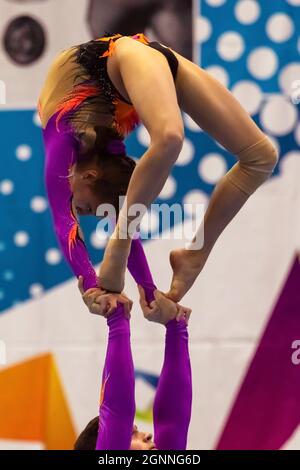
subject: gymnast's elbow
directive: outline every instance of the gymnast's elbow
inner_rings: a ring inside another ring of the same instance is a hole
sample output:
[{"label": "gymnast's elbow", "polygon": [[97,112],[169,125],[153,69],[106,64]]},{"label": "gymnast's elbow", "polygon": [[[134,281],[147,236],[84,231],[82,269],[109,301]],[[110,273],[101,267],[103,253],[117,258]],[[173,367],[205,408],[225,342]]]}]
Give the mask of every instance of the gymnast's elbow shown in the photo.
[{"label": "gymnast's elbow", "polygon": [[167,156],[169,155],[172,157],[177,158],[182,148],[184,140],[184,131],[179,127],[169,127],[162,131],[151,137],[151,146],[159,151],[159,153]]}]

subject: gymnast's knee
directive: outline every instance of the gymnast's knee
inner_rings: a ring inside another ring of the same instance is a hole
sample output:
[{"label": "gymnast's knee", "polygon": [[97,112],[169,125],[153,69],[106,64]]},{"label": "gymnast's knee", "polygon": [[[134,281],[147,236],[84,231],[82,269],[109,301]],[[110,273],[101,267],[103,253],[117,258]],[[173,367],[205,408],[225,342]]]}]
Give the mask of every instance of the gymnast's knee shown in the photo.
[{"label": "gymnast's knee", "polygon": [[237,154],[237,157],[239,161],[229,176],[236,185],[244,192],[250,195],[264,182],[272,175],[278,161],[279,156],[277,150],[266,135],[262,139]]}]

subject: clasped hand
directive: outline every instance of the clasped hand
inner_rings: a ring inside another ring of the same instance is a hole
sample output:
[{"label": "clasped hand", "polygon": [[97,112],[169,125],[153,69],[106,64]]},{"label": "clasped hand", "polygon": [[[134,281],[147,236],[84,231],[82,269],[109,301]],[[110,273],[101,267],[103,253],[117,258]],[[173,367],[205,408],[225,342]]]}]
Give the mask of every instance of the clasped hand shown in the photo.
[{"label": "clasped hand", "polygon": [[[140,297],[139,302],[145,319],[149,321],[166,325],[170,320],[175,319],[179,321],[183,318],[188,323],[191,313],[191,309],[182,306],[166,297],[163,293],[158,290],[153,291],[155,299],[149,304],[146,298],[144,289],[140,286],[138,286]],[[95,288],[91,288],[85,291],[83,287],[83,278],[81,275],[78,280],[78,287],[84,302],[89,309],[90,313],[102,316],[108,318],[117,307],[118,302],[123,305],[126,317],[130,318],[130,314],[133,303],[123,291],[121,294],[108,292],[99,287]]]},{"label": "clasped hand", "polygon": [[78,287],[81,294],[84,302],[89,309],[90,313],[106,317],[107,318],[117,307],[117,303],[120,303],[124,306],[125,314],[129,319],[133,303],[126,295],[124,292],[120,294],[107,292],[107,291],[100,288],[91,288],[85,291],[83,287],[83,278],[81,275],[78,280]]}]

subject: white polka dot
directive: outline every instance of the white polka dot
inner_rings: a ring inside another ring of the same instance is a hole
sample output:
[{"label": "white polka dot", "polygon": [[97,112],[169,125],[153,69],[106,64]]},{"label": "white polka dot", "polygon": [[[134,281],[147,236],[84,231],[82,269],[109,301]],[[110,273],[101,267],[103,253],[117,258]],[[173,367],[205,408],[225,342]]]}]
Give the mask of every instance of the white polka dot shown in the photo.
[{"label": "white polka dot", "polygon": [[286,0],[290,5],[295,6],[300,6],[300,0]]},{"label": "white polka dot", "polygon": [[222,83],[223,86],[228,87],[229,85],[229,76],[227,72],[224,68],[220,66],[214,65],[215,66],[210,66],[206,68],[206,71],[221,83]]},{"label": "white polka dot", "polygon": [[218,7],[223,5],[226,1],[227,0],[206,0],[207,4],[214,7]]},{"label": "white polka dot", "polygon": [[210,21],[205,17],[201,17],[203,16],[197,18],[195,25],[195,40],[202,43],[206,41],[210,38],[212,30],[212,27]]},{"label": "white polka dot", "polygon": [[41,127],[42,127],[42,124],[40,119],[39,114],[38,112],[35,112],[33,116],[33,122],[36,126]]},{"label": "white polka dot", "polygon": [[32,197],[30,204],[31,210],[38,213],[41,213],[45,211],[47,207],[47,202],[45,198],[41,196],[37,196],[33,198]]},{"label": "white polka dot", "polygon": [[276,149],[278,155],[280,155],[281,151],[280,145],[277,139],[274,137],[267,134],[266,135],[270,141]]},{"label": "white polka dot", "polygon": [[295,175],[298,175],[300,170],[300,152],[298,151],[293,150],[282,156],[282,158],[279,163],[280,169],[281,174],[285,174],[286,175],[291,179],[291,183],[293,184],[295,180]]},{"label": "white polka dot", "polygon": [[201,179],[210,184],[216,184],[219,180],[219,179],[223,177],[227,170],[227,165],[224,157],[220,154],[215,153],[211,153],[204,156],[201,160],[198,167],[198,172]]},{"label": "white polka dot", "polygon": [[299,92],[296,91],[300,89],[300,64],[295,62],[296,63],[291,63],[282,68],[279,75],[279,85],[286,95],[291,96],[298,94],[299,99]]},{"label": "white polka dot", "polygon": [[296,128],[295,131],[295,139],[298,145],[300,146],[300,123],[299,123]]},{"label": "white polka dot", "polygon": [[14,278],[14,272],[10,270],[7,270],[3,272],[3,279],[6,281],[12,281]]},{"label": "white polka dot", "polygon": [[20,232],[16,232],[14,236],[14,243],[19,247],[25,247],[29,242],[29,236],[27,232],[23,231],[18,231]]},{"label": "white polka dot", "polygon": [[293,83],[292,87],[291,100],[293,104],[298,105],[300,104],[300,80],[297,80],[297,81]]},{"label": "white polka dot", "polygon": [[202,130],[198,125],[187,113],[183,113],[183,117],[184,123],[187,128],[192,131],[196,131],[201,132]]},{"label": "white polka dot", "polygon": [[268,132],[275,135],[282,136],[292,132],[296,124],[298,117],[296,107],[291,103],[283,96],[276,95],[271,97],[268,101],[263,107],[261,114],[261,122],[264,128]]},{"label": "white polka dot", "polygon": [[160,194],[159,193],[159,198],[164,199],[168,199],[174,196],[176,192],[177,186],[177,184],[175,179],[171,174],[167,179],[165,184]]},{"label": "white polka dot", "polygon": [[42,294],[44,291],[44,289],[42,285],[38,283],[34,283],[36,284],[32,284],[29,288],[29,293],[31,297],[35,298],[39,298]]},{"label": "white polka dot", "polygon": [[231,91],[235,97],[247,111],[250,115],[254,115],[258,112],[262,102],[263,98],[263,94],[259,86],[255,82],[247,81],[240,81],[234,85]]},{"label": "white polka dot", "polygon": [[185,138],[184,140],[182,149],[178,158],[175,164],[179,166],[183,166],[189,164],[192,160],[194,156],[194,146],[192,142],[189,139]]},{"label": "white polka dot", "polygon": [[55,265],[60,263],[62,256],[61,258],[61,254],[59,250],[55,248],[50,248],[52,249],[48,249],[45,255],[46,262],[51,265]]},{"label": "white polka dot", "polygon": [[250,72],[255,78],[260,79],[268,79],[274,75],[278,67],[278,58],[274,51],[270,48],[264,47],[260,47],[253,50],[249,55],[247,62],[248,68]]},{"label": "white polka dot", "polygon": [[108,238],[109,233],[105,231],[104,228],[100,227],[97,227],[96,231],[92,232],[91,236],[90,237],[90,242],[92,246],[96,249],[103,249],[106,245]]},{"label": "white polka dot", "polygon": [[196,190],[192,190],[186,194],[183,200],[184,208],[185,212],[189,215],[191,216],[196,213],[195,212],[196,205],[201,204],[199,205],[204,205],[204,208],[206,208],[208,204],[209,198],[207,194],[201,190],[195,189]]},{"label": "white polka dot", "polygon": [[16,156],[19,160],[24,161],[25,161],[29,160],[32,154],[32,150],[30,146],[24,144],[17,147],[16,152]]},{"label": "white polka dot", "polygon": [[245,47],[243,37],[235,31],[230,31],[222,34],[219,38],[217,44],[217,51],[220,56],[223,60],[230,61],[234,61],[240,58],[244,51]]},{"label": "white polka dot", "polygon": [[259,18],[260,12],[260,6],[258,2],[254,0],[241,0],[236,4],[235,9],[235,15],[238,21],[243,24],[251,24],[255,22]]},{"label": "white polka dot", "polygon": [[159,215],[156,211],[152,210],[151,211],[147,211],[143,217],[140,225],[141,231],[146,234],[148,233],[151,234],[156,233],[159,227]]},{"label": "white polka dot", "polygon": [[14,188],[14,185],[12,181],[10,180],[2,180],[0,183],[0,192],[4,195],[9,195],[13,192]]},{"label": "white polka dot", "polygon": [[294,24],[290,17],[283,13],[277,13],[272,15],[267,22],[266,26],[266,30],[269,38],[275,42],[280,43],[286,41],[293,35],[294,31]]},{"label": "white polka dot", "polygon": [[137,139],[141,145],[146,146],[144,147],[149,147],[150,143],[150,136],[145,126],[142,125],[141,124],[137,130]]}]

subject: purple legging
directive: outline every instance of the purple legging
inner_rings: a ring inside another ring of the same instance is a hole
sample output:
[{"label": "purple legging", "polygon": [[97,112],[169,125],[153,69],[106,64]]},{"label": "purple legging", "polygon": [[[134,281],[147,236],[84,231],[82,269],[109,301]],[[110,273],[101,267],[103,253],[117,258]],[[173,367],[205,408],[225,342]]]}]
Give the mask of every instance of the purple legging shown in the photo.
[{"label": "purple legging", "polygon": [[[134,369],[130,341],[130,321],[124,317],[123,306],[119,306],[107,321],[109,332],[108,344],[102,380],[101,402],[99,413],[99,429],[96,450],[126,450],[130,449],[135,412],[134,383]],[[188,334],[185,321],[170,320],[166,326],[165,351],[164,362],[159,381],[154,403],[154,441],[158,449],[165,450],[182,450],[186,448],[188,430],[191,414],[192,392],[191,370],[188,346]]]}]

